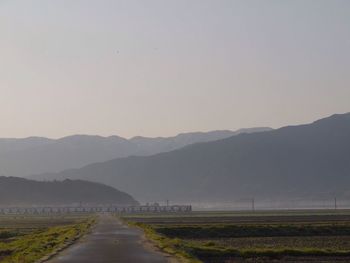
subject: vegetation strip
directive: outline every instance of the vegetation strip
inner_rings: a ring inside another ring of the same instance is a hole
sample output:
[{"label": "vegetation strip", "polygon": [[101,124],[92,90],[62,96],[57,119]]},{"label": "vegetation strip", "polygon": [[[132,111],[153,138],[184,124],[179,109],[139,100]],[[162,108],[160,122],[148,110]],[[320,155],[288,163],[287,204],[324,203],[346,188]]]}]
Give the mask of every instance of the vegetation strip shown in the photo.
[{"label": "vegetation strip", "polygon": [[[224,247],[209,241],[205,243],[197,242],[196,237],[200,242],[201,238],[219,237],[224,239],[228,237],[241,238],[239,237],[293,236],[297,236],[301,237],[306,236],[324,236],[341,235],[339,236],[349,235],[350,231],[350,225],[335,225],[331,224],[319,225],[276,225],[272,226],[268,225],[230,225],[208,226],[177,226],[171,225],[167,227],[164,226],[150,225],[138,222],[128,222],[128,224],[142,228],[149,239],[153,240],[158,247],[167,253],[174,255],[183,262],[200,262],[205,261],[211,258],[215,259],[222,258],[280,258],[288,256],[293,257],[350,257],[350,249],[326,248],[295,248],[291,247],[281,248],[244,248]],[[181,238],[192,238],[195,240],[185,240]]]},{"label": "vegetation strip", "polygon": [[77,239],[88,231],[94,222],[94,219],[87,219],[82,222],[69,225],[57,226],[36,230],[31,233],[25,234],[23,235],[5,242],[0,242],[0,261],[5,263],[20,262],[33,263],[59,250]]},{"label": "vegetation strip", "polygon": [[154,242],[155,245],[164,252],[174,256],[175,257],[181,262],[188,263],[199,263],[202,262],[182,248],[181,247],[182,240],[169,238],[160,234],[156,232],[154,228],[148,225],[142,223],[138,223],[127,221],[126,222],[127,224],[131,226],[139,227],[140,228],[144,231],[146,238]]}]

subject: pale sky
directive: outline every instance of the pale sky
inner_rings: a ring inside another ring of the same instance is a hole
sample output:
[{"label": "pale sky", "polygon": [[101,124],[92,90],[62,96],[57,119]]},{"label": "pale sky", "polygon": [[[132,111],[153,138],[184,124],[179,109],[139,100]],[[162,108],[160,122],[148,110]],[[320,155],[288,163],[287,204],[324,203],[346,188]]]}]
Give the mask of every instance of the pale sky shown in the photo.
[{"label": "pale sky", "polygon": [[170,136],[181,132],[213,130],[260,126],[280,127],[285,125],[305,123],[336,113],[350,112],[350,1],[344,0],[137,0],[0,0],[0,137],[14,137],[43,136],[56,138],[74,134],[96,134],[105,136],[114,134],[126,137],[138,135],[149,136]]}]

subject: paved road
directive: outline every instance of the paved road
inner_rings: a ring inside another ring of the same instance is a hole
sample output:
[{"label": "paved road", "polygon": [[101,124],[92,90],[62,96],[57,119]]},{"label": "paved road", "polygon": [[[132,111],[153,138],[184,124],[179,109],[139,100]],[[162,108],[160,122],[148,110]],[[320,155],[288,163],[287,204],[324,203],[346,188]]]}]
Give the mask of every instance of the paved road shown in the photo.
[{"label": "paved road", "polygon": [[99,262],[134,263],[164,263],[169,262],[166,256],[160,253],[144,247],[142,243],[142,232],[137,229],[127,227],[114,217],[107,215],[101,215],[97,224],[93,229],[91,233],[87,235],[81,240],[60,253],[48,262],[51,263],[66,263],[70,262],[77,263],[95,263]]}]

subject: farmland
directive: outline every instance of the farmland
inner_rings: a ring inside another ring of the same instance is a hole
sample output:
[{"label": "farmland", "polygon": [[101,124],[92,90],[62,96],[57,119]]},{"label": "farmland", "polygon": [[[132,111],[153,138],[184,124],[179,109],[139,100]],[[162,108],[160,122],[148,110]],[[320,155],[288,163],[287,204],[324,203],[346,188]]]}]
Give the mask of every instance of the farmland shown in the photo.
[{"label": "farmland", "polygon": [[131,224],[143,228],[147,237],[153,240],[157,246],[165,251],[178,257],[184,262],[330,262],[350,262],[350,212],[346,210],[313,210],[309,211],[301,210],[299,211],[267,211],[245,212],[194,212],[190,214],[148,214],[130,215],[123,218]]},{"label": "farmland", "polygon": [[27,216],[2,215],[0,218],[0,262],[23,262],[27,263],[36,262],[45,257],[63,248],[75,240],[88,231],[91,226],[94,222],[94,219],[85,215],[64,215],[59,216],[41,215],[25,215]]}]

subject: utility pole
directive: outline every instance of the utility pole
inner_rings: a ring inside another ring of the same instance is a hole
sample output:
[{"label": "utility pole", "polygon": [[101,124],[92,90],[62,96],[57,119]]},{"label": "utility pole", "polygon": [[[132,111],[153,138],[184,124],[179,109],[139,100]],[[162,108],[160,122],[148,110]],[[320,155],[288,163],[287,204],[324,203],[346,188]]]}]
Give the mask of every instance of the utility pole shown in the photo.
[{"label": "utility pole", "polygon": [[169,200],[166,200],[167,208],[169,205]]},{"label": "utility pole", "polygon": [[335,196],[334,201],[334,209],[337,210],[337,198]]},{"label": "utility pole", "polygon": [[253,213],[255,210],[255,200],[256,199],[252,198],[252,202],[251,204],[252,208],[251,206]]}]

